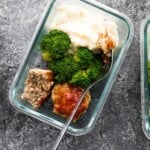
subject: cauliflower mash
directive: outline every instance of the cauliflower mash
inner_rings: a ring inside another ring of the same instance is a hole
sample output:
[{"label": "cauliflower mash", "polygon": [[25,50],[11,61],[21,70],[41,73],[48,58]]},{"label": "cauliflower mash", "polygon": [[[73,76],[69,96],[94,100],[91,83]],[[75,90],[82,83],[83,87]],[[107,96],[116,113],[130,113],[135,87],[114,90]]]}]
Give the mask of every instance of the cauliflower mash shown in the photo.
[{"label": "cauliflower mash", "polygon": [[97,52],[102,50],[105,54],[111,50],[115,49],[118,45],[119,39],[117,26],[115,22],[110,21],[106,18],[103,17],[100,13],[96,13],[85,8],[74,5],[63,3],[63,4],[59,6],[55,16],[50,26],[50,29],[58,29],[63,31],[67,33],[71,39],[72,42],[74,47],[80,46],[87,47],[91,50]]}]

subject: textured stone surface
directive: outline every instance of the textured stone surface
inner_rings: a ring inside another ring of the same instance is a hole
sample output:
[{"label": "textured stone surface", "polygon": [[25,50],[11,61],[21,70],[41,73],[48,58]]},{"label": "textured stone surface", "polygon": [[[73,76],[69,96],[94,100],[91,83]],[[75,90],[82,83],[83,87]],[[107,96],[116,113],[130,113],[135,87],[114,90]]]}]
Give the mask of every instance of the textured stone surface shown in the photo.
[{"label": "textured stone surface", "polygon": [[[130,17],[134,25],[135,33],[133,42],[128,52],[125,60],[105,105],[101,115],[98,120],[95,127],[92,132],[87,135],[76,137],[66,135],[63,139],[59,147],[59,150],[150,150],[150,143],[146,138],[143,133],[141,125],[141,110],[140,87],[140,55],[139,30],[141,21],[150,14],[150,0],[129,0],[131,1],[123,0],[98,0],[101,2],[111,7],[116,9]],[[27,116],[15,110],[10,104],[8,97],[9,88],[20,63],[30,42],[36,26],[46,5],[49,0],[0,0],[0,85],[0,150],[49,150],[53,142],[59,133],[58,130],[48,125]]]}]

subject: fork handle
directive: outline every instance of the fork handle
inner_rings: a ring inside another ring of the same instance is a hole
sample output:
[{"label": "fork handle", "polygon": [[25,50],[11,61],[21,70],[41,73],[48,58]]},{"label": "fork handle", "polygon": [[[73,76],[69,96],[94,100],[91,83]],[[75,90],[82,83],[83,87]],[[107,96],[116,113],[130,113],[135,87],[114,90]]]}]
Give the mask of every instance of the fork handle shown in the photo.
[{"label": "fork handle", "polygon": [[81,97],[80,96],[79,100],[73,110],[71,114],[64,125],[64,126],[60,132],[55,142],[54,143],[53,148],[52,146],[52,150],[56,150],[63,137],[66,132],[66,131],[68,128],[74,116],[77,111],[77,110],[79,107],[83,99],[87,92],[88,92],[89,88],[87,88],[83,93]]}]

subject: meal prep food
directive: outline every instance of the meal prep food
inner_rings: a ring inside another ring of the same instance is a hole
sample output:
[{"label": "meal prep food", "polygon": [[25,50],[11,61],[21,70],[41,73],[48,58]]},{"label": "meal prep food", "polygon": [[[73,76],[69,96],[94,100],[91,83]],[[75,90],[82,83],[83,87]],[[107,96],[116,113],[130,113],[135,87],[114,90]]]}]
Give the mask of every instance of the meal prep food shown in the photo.
[{"label": "meal prep food", "polygon": [[[79,88],[81,87],[76,87],[70,84],[65,83],[63,84],[56,84],[53,89],[52,91],[51,98],[54,104],[53,111],[55,113],[63,117],[68,118],[71,113],[71,112],[75,106],[77,102],[84,90],[85,89]],[[79,107],[76,114],[75,115],[73,121],[76,121],[85,111],[88,107],[89,104],[91,100],[91,96],[89,92],[88,92],[84,98],[83,101]]]},{"label": "meal prep food", "polygon": [[53,80],[53,72],[49,70],[44,70],[36,68],[34,69],[30,69],[25,85],[24,91],[21,98],[24,99],[25,99],[30,103],[31,103],[34,108],[37,108],[41,106],[41,105],[46,99],[50,93],[50,91],[54,83]]},{"label": "meal prep food", "polygon": [[[53,104],[53,112],[61,116],[66,118],[70,115],[72,111],[85,89],[92,83],[105,74],[105,70],[103,67],[105,63],[110,63],[111,52],[117,47],[119,40],[117,25],[113,22],[104,17],[98,13],[97,15],[91,11],[89,11],[84,8],[75,5],[69,4],[65,2],[59,6],[57,10],[53,20],[50,24],[48,28],[48,33],[43,36],[41,42],[41,55],[43,59],[47,65],[47,69],[40,68],[36,68],[30,69],[26,81],[23,93],[21,98],[27,101],[35,108],[39,108],[45,100],[49,99]],[[80,106],[74,118],[74,122],[86,111],[89,105],[91,100],[91,95],[89,91],[85,97]]]},{"label": "meal prep food", "polygon": [[82,47],[86,47],[95,52],[98,52],[102,50],[104,53],[108,53],[109,51],[114,49],[117,47],[119,40],[117,28],[117,25],[113,22],[109,20],[105,17],[100,14],[93,11],[89,11],[89,10],[79,6],[72,4],[65,3],[59,6],[55,16],[54,19],[50,25],[49,29],[58,29],[63,31],[67,33],[71,39],[72,42],[75,47],[82,46]]}]

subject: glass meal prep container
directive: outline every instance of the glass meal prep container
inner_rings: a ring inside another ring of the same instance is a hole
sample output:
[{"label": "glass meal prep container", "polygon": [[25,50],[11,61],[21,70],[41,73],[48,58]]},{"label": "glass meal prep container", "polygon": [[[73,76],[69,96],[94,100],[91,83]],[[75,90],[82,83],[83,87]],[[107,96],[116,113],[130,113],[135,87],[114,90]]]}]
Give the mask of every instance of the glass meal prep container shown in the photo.
[{"label": "glass meal prep container", "polygon": [[150,17],[145,19],[141,26],[140,38],[141,54],[141,96],[142,114],[142,125],[143,131],[147,138],[150,140]]},{"label": "glass meal prep container", "polygon": [[99,12],[108,18],[116,23],[118,27],[119,37],[119,45],[116,50],[114,55],[114,59],[112,68],[108,76],[98,84],[97,84],[90,90],[91,96],[91,101],[89,106],[85,114],[75,123],[71,123],[67,131],[67,133],[71,134],[76,136],[86,134],[90,132],[94,126],[101,112],[114,81],[121,66],[125,57],[125,56],[133,38],[133,27],[131,21],[125,15],[118,12],[104,5],[93,0],[82,0],[78,1],[74,0],[70,1],[71,0],[50,0],[43,16],[40,21],[36,31],[34,35],[28,50],[21,65],[20,66],[12,84],[10,88],[9,95],[10,101],[13,106],[20,111],[28,115],[51,125],[57,128],[61,129],[64,125],[66,119],[63,118],[57,115],[52,112],[52,104],[49,100],[43,104],[39,109],[33,109],[32,106],[25,101],[21,100],[21,94],[23,93],[24,85],[29,69],[38,67],[43,69],[44,67],[41,57],[40,42],[43,35],[47,33],[47,24],[51,22],[54,16],[58,6],[65,1],[65,2],[69,2],[86,7],[88,9],[93,9]]}]

